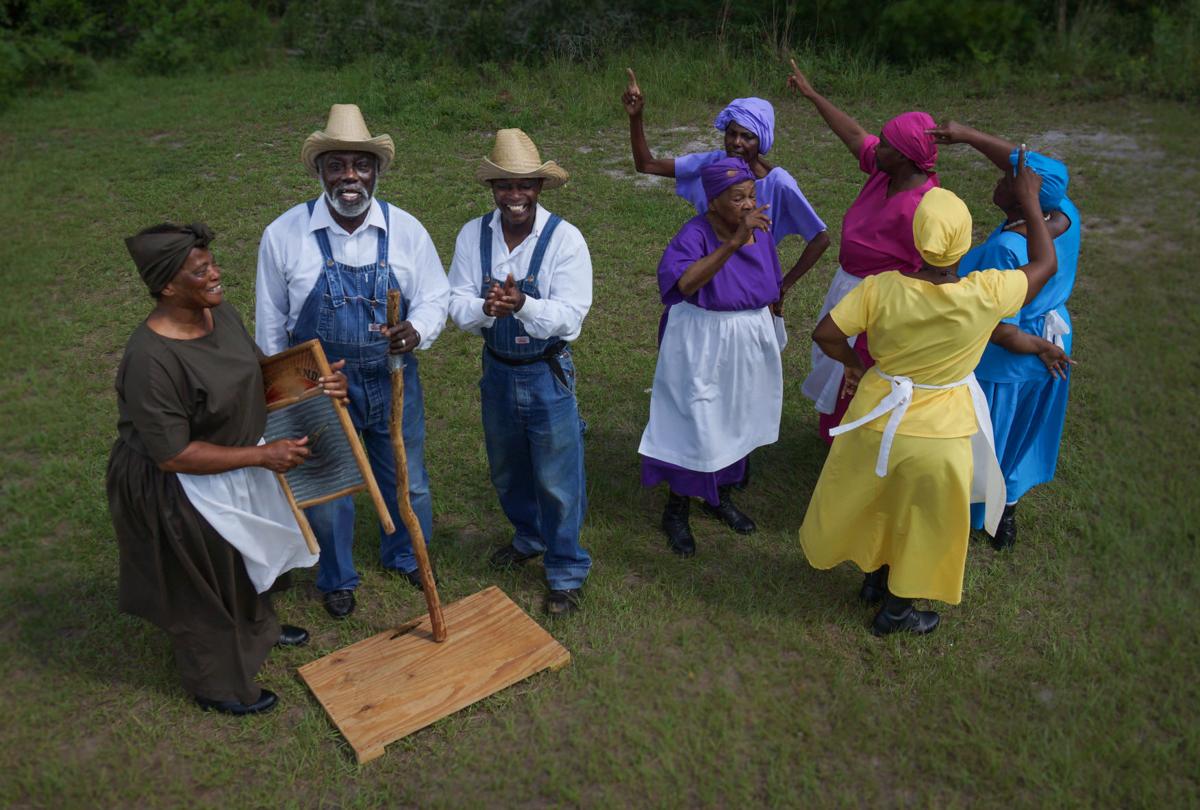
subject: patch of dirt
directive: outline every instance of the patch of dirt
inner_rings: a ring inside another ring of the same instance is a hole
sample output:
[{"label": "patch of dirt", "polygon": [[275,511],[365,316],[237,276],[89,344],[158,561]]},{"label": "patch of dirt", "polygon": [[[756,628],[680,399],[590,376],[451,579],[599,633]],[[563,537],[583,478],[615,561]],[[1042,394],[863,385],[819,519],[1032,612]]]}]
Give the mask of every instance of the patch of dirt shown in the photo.
[{"label": "patch of dirt", "polygon": [[1138,162],[1159,161],[1164,157],[1160,149],[1152,148],[1145,148],[1131,135],[1108,132],[1103,130],[1088,132],[1068,132],[1057,130],[1050,130],[1038,136],[1036,142],[1030,146],[1052,155],[1063,154],[1072,156],[1081,153],[1104,159],[1122,162]]}]

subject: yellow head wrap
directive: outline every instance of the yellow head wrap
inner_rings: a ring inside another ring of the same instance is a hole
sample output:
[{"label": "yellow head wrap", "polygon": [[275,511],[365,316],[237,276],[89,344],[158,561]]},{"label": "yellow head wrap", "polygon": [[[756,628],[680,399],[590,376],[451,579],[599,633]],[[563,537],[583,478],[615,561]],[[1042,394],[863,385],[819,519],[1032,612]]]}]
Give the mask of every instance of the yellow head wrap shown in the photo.
[{"label": "yellow head wrap", "polygon": [[926,193],[915,211],[913,223],[913,233],[915,245],[926,262],[932,266],[943,267],[954,265],[971,247],[972,218],[969,211],[961,199],[952,192],[936,186]]}]

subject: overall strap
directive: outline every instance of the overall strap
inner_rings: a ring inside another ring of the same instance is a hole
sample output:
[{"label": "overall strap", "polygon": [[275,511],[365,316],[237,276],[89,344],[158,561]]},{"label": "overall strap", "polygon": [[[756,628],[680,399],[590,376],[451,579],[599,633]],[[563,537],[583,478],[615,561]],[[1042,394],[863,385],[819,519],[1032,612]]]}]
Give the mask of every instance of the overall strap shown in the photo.
[{"label": "overall strap", "polygon": [[[314,231],[323,260],[323,271],[330,294],[332,306],[336,308],[345,305],[346,299],[340,276],[335,270],[336,263],[333,258],[331,245],[328,238],[327,227]],[[316,204],[321,200],[319,198],[308,201],[307,206],[311,218]]]},{"label": "overall strap", "polygon": [[491,281],[492,257],[492,231],[490,223],[493,214],[489,213],[480,218],[480,260],[482,272],[482,279],[483,289],[487,289]]},{"label": "overall strap", "polygon": [[[550,218],[539,236],[523,285],[523,291],[527,294],[532,290],[536,292],[537,277],[554,232],[563,218],[555,214],[551,214]],[[524,289],[526,285],[531,289]]]},{"label": "overall strap", "polygon": [[[384,228],[379,230],[377,237],[377,271],[375,277],[375,291],[374,296],[376,301],[387,301],[388,283],[391,273],[388,263],[389,227],[389,215],[388,206],[384,201],[379,201],[384,220]],[[407,302],[402,294],[400,318],[404,320],[407,316]]]}]

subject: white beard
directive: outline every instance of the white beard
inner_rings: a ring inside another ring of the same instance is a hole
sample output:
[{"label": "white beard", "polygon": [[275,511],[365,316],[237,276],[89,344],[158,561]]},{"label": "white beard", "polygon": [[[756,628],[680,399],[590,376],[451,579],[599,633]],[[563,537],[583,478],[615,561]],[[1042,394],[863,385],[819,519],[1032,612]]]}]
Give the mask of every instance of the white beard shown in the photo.
[{"label": "white beard", "polygon": [[325,198],[336,213],[347,218],[354,218],[362,214],[370,207],[373,197],[360,183],[355,189],[361,193],[360,201],[352,205],[343,202],[326,187],[325,192]]}]

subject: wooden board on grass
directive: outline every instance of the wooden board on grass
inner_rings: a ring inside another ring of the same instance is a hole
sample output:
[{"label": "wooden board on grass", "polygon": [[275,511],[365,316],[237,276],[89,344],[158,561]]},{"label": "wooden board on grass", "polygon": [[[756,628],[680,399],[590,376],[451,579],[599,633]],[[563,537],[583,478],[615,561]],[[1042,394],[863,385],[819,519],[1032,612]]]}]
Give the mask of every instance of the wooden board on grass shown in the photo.
[{"label": "wooden board on grass", "polygon": [[491,587],[444,607],[445,622],[452,630],[446,642],[434,643],[428,614],[399,628],[380,633],[299,668],[300,675],[355,751],[359,764],[381,757],[386,745],[540,671],[567,666],[571,654],[497,587]]}]

